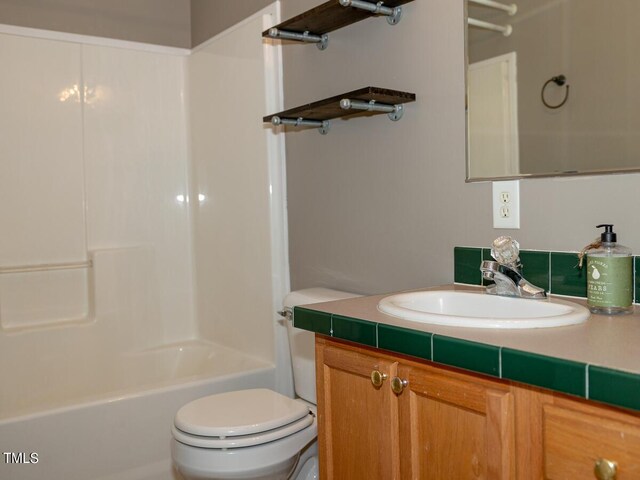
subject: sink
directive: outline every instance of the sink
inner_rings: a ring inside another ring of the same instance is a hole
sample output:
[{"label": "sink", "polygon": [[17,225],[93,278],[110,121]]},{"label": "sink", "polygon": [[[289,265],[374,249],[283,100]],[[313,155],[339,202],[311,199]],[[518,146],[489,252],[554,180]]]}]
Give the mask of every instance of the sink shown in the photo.
[{"label": "sink", "polygon": [[460,327],[506,329],[546,328],[580,324],[588,319],[590,312],[583,306],[567,301],[556,299],[525,299],[477,293],[445,290],[433,290],[398,294],[383,298],[378,304],[378,310],[385,314],[420,323]]}]

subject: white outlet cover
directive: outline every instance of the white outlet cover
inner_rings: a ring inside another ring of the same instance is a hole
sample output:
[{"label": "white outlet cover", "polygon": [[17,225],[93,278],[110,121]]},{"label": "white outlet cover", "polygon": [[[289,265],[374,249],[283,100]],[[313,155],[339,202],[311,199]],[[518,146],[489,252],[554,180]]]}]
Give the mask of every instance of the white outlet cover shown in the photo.
[{"label": "white outlet cover", "polygon": [[[520,229],[520,212],[519,189],[519,180],[512,180],[510,181],[501,181],[492,183],[492,199],[493,227],[497,229]],[[508,207],[509,217],[504,217],[500,211],[504,211],[504,207]],[[505,203],[503,200],[505,192],[508,194],[509,201]]]}]

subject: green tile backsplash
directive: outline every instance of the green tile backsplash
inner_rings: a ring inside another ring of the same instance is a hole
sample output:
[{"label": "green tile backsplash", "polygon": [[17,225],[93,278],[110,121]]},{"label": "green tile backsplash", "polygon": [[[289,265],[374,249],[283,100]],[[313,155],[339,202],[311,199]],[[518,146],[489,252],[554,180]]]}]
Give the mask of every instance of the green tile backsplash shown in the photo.
[{"label": "green tile backsplash", "polygon": [[536,251],[520,251],[520,257],[522,265],[522,271],[525,278],[534,285],[549,291],[550,285],[550,252]]},{"label": "green tile backsplash", "polygon": [[454,247],[454,280],[456,283],[460,283],[476,285],[480,285],[482,281],[482,276],[479,269],[482,259],[482,252],[480,248]]},{"label": "green tile backsplash", "polygon": [[[577,253],[567,252],[550,252],[544,251],[522,250],[520,256],[524,276],[528,281],[552,294],[586,298],[587,291],[586,268],[578,269],[578,262]],[[491,259],[490,249],[486,248],[466,247],[454,247],[454,282],[473,285],[489,285],[482,278],[479,268],[482,260]],[[640,303],[640,256],[635,256],[634,261],[634,303]]]},{"label": "green tile backsplash", "polygon": [[564,295],[580,297],[587,297],[587,281],[586,268],[578,268],[579,261],[576,253],[569,253],[551,252],[551,293],[560,295]]}]

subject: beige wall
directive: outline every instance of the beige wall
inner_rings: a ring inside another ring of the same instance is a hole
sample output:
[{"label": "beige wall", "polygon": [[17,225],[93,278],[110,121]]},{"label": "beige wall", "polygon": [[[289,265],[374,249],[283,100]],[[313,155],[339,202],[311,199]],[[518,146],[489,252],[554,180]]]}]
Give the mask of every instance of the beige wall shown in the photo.
[{"label": "beige wall", "polygon": [[187,48],[198,45],[270,4],[272,0],[69,0],[0,0],[0,23],[20,26],[104,37]]},{"label": "beige wall", "polygon": [[272,0],[191,0],[191,22],[192,28],[191,37],[192,45],[195,46],[205,41],[245,18],[274,2]]},{"label": "beige wall", "polygon": [[[285,104],[287,108],[370,84],[415,92],[419,101],[408,106],[403,119],[395,124],[383,116],[334,122],[330,135],[321,136],[314,130],[287,133],[287,162],[291,273],[293,288],[323,285],[366,293],[382,292],[452,282],[454,245],[487,246],[498,234],[513,233],[523,248],[577,250],[598,235],[594,226],[599,222],[614,222],[620,241],[640,253],[640,225],[635,216],[640,207],[640,175],[635,174],[555,179],[531,179],[521,181],[521,230],[493,230],[491,214],[491,184],[485,183],[465,184],[464,48],[463,1],[447,0],[417,0],[405,6],[405,15],[399,25],[391,27],[382,19],[367,20],[330,34],[330,46],[324,53],[309,45],[284,45]],[[284,0],[283,18],[287,18],[319,3],[315,0]]]},{"label": "beige wall", "polygon": [[0,0],[0,23],[35,28],[120,39],[125,40],[181,47],[190,47],[190,9],[189,0],[9,0]]}]

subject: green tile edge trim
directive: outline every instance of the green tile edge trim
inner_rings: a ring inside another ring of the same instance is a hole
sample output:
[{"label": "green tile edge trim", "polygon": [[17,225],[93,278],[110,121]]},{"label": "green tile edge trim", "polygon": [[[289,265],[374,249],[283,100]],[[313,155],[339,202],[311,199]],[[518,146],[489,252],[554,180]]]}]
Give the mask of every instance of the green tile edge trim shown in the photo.
[{"label": "green tile edge trim", "polygon": [[502,372],[502,378],[515,381],[581,397],[586,397],[586,389],[587,365],[583,363],[546,356],[508,348],[503,348],[501,352]]},{"label": "green tile edge trim", "polygon": [[432,334],[427,332],[418,331],[384,324],[377,324],[378,334],[378,348],[387,350],[398,353],[409,355],[427,360],[432,360],[432,352],[431,348]]},{"label": "green tile edge trim", "polygon": [[439,363],[461,368],[475,372],[489,375],[499,377],[500,373],[500,347],[490,345],[461,339],[434,334],[433,339],[433,361]]},{"label": "green tile edge trim", "polygon": [[606,403],[613,405],[632,409],[636,410],[640,410],[640,375],[614,370],[607,368],[589,365],[589,384],[588,399]]},{"label": "green tile edge trim", "polygon": [[331,314],[301,307],[294,307],[293,312],[293,323],[294,327],[309,331],[326,335],[331,335]]},{"label": "green tile edge trim", "polygon": [[337,315],[332,315],[332,324],[333,328],[332,335],[337,338],[375,347],[377,346],[377,328],[376,323],[368,321]]}]

